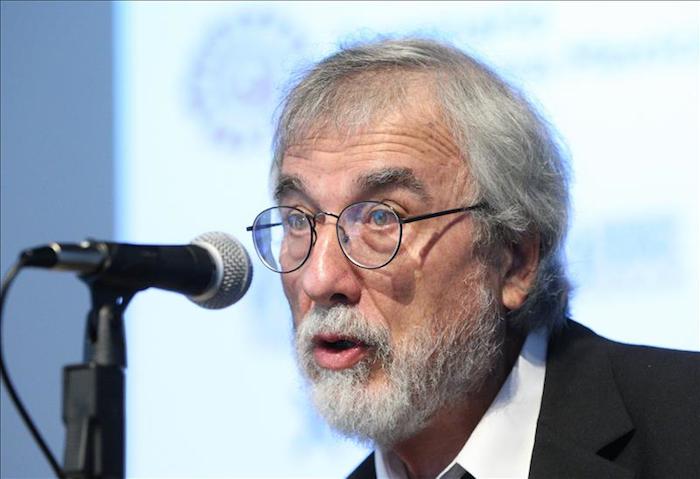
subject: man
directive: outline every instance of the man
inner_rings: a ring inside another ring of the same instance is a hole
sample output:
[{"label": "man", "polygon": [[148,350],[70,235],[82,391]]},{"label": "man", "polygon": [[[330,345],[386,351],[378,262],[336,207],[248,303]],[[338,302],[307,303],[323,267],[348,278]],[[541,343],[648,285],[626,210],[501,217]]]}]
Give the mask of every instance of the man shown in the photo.
[{"label": "man", "polygon": [[264,264],[280,274],[293,315],[298,358],[316,407],[333,428],[348,436],[375,444],[376,450],[350,476],[354,477],[689,477],[700,474],[699,443],[700,368],[697,355],[616,344],[567,319],[568,286],[561,252],[568,219],[567,167],[548,126],[523,98],[482,64],[450,46],[424,40],[380,41],[345,49],[317,64],[293,87],[283,103],[276,136],[273,172],[276,206],[262,212],[252,227],[255,246]]}]

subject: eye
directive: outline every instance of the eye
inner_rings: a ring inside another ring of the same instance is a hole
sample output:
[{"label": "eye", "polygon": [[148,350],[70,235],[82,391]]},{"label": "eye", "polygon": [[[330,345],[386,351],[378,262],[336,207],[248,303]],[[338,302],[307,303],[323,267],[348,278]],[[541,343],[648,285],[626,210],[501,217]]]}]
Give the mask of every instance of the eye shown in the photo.
[{"label": "eye", "polygon": [[386,226],[395,223],[396,219],[395,214],[391,211],[385,207],[380,206],[371,210],[368,215],[368,222],[373,226]]},{"label": "eye", "polygon": [[290,213],[287,217],[285,221],[286,226],[290,229],[294,231],[302,231],[306,229],[308,224],[308,220],[307,220],[306,216],[300,213]]},{"label": "eye", "polygon": [[338,237],[342,245],[347,245],[349,244],[351,239],[349,235],[346,233],[344,228],[340,227],[338,229]]}]

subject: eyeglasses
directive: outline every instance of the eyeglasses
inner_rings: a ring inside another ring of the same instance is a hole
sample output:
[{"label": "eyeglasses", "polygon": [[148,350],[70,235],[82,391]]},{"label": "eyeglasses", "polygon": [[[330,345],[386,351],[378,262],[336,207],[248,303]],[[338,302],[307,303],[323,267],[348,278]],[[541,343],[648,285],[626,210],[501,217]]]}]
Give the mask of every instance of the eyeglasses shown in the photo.
[{"label": "eyeglasses", "polygon": [[337,215],[327,212],[322,212],[312,215],[294,207],[286,206],[271,207],[263,211],[256,217],[252,226],[247,227],[247,231],[252,231],[254,245],[257,253],[265,266],[278,273],[288,273],[299,269],[309,257],[317,238],[316,225],[325,224],[327,216],[336,218],[336,233],[342,252],[354,264],[365,269],[377,269],[385,266],[394,259],[400,247],[403,231],[403,225],[414,222],[446,215],[475,210],[486,206],[482,202],[471,206],[403,218],[389,205],[376,201],[363,201],[348,205]]}]

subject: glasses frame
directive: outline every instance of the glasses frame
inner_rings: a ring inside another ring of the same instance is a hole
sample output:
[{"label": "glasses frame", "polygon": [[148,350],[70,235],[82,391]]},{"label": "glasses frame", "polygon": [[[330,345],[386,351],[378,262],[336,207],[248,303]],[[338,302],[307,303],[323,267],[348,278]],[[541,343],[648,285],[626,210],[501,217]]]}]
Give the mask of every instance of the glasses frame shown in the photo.
[{"label": "glasses frame", "polygon": [[[254,233],[255,224],[261,216],[269,211],[280,208],[288,208],[297,211],[306,217],[311,228],[311,242],[304,258],[297,267],[288,271],[277,271],[269,266],[258,249],[257,243],[253,237],[253,243],[259,258],[267,268],[280,274],[287,274],[298,270],[306,263],[316,242],[318,234],[316,228],[317,218],[324,216],[330,216],[336,219],[336,237],[343,255],[353,264],[364,269],[372,270],[382,268],[391,262],[397,255],[402,242],[403,232],[403,225],[415,222],[456,213],[467,212],[486,208],[487,204],[480,202],[466,207],[456,208],[418,215],[403,218],[390,204],[374,200],[365,200],[352,203],[343,208],[339,214],[321,211],[312,215],[296,207],[281,205],[268,208],[259,213],[251,226],[246,227],[246,231]],[[340,239],[341,229],[339,222],[345,211],[359,203],[372,203],[384,206],[394,213],[398,219],[399,229],[399,235],[396,247],[390,258],[380,266],[366,266],[359,263],[347,254]],[[268,228],[281,225],[282,223],[262,225]]]}]

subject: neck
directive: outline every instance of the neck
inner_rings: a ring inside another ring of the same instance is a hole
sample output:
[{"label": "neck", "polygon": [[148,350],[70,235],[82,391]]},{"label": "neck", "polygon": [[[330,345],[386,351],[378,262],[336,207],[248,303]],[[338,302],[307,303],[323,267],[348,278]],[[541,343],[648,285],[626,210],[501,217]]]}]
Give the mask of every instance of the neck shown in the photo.
[{"label": "neck", "polygon": [[415,435],[393,446],[392,450],[403,462],[410,478],[434,478],[454,460],[495,398],[513,366],[518,356],[524,340],[522,336],[513,337],[508,335],[503,354],[492,375],[477,394],[472,395],[459,402],[447,405],[437,412],[426,427]]}]

